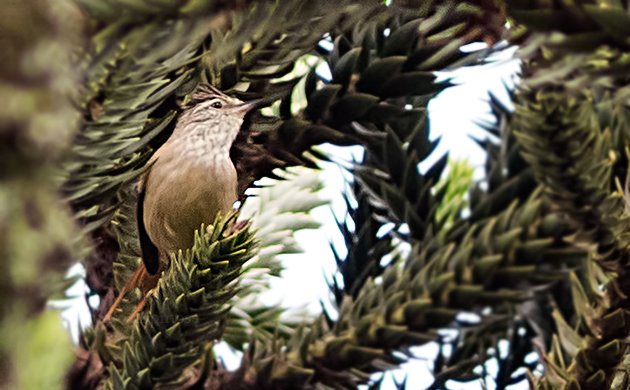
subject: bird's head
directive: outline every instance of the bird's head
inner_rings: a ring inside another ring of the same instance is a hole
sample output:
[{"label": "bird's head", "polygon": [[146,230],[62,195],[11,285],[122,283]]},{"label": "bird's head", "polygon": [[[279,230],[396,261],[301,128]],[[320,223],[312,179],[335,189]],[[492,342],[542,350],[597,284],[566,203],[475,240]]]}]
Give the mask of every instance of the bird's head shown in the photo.
[{"label": "bird's head", "polygon": [[192,96],[190,101],[185,108],[186,111],[190,111],[191,114],[199,119],[216,117],[225,115],[238,118],[243,119],[248,112],[256,108],[258,101],[252,101],[244,102],[234,97],[227,95],[211,85],[201,85],[198,89]]}]

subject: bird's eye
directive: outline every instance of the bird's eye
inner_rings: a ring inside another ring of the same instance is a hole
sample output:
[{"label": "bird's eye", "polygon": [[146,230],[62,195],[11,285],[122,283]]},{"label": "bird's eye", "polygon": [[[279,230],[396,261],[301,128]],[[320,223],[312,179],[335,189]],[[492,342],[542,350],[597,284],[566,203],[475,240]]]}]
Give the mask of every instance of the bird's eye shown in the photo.
[{"label": "bird's eye", "polygon": [[211,107],[218,109],[222,108],[222,106],[223,106],[221,102],[217,101],[216,101],[212,103],[211,102]]}]

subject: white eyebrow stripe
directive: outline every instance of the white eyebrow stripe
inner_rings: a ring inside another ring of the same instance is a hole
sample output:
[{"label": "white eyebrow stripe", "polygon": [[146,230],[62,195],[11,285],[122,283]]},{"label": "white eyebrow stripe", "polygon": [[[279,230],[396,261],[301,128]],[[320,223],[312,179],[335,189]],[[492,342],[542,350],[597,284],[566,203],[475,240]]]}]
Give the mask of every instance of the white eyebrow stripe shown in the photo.
[{"label": "white eyebrow stripe", "polygon": [[221,97],[217,96],[217,97],[212,98],[208,100],[208,103],[211,103],[215,101],[219,101],[225,103],[226,103],[229,101],[223,97]]}]

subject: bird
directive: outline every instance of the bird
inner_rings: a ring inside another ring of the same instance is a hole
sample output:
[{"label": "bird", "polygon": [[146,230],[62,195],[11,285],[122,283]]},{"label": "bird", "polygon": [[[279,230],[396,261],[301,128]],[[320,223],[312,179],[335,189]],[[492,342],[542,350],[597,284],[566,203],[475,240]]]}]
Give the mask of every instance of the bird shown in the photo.
[{"label": "bird", "polygon": [[143,299],[128,319],[132,320],[144,307],[147,295],[155,288],[162,272],[169,268],[171,253],[193,247],[194,233],[203,224],[211,223],[218,214],[226,214],[232,210],[238,197],[237,190],[238,186],[237,171],[230,157],[230,149],[241,128],[246,114],[257,106],[257,100],[244,102],[228,95],[211,85],[205,84],[198,87],[178,118],[173,132],[164,144],[157,149],[146,165],[146,169],[139,178],[137,188],[138,199],[136,215],[142,262],[119,293],[117,298],[103,318],[104,322],[108,322],[125,295],[137,287],[143,292]]}]

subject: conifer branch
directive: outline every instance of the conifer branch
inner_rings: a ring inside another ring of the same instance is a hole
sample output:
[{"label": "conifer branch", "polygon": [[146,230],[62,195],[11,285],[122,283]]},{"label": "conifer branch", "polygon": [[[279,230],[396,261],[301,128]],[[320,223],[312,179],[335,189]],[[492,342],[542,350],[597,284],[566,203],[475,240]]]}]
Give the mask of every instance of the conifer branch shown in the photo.
[{"label": "conifer branch", "polygon": [[147,307],[133,323],[131,333],[117,344],[122,348],[117,354],[122,359],[109,364],[109,379],[104,386],[115,389],[130,389],[163,386],[178,386],[191,379],[185,377],[187,367],[203,356],[206,345],[220,338],[223,332],[231,301],[237,291],[237,282],[245,262],[255,255],[257,244],[253,235],[247,227],[242,228],[235,225],[235,215],[217,218],[213,224],[196,231],[194,246],[185,252],[180,252],[172,257],[171,267],[164,272],[155,291],[148,298]]}]

